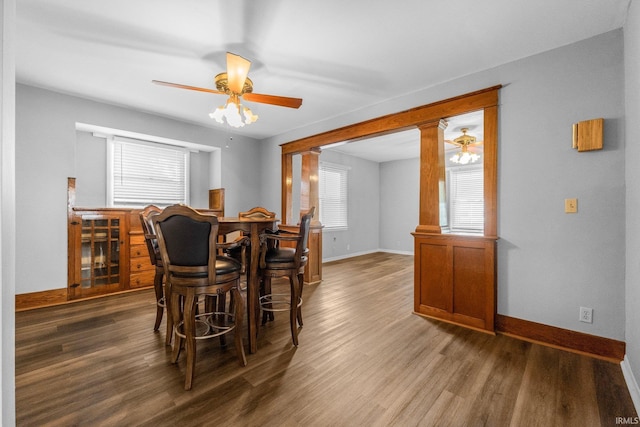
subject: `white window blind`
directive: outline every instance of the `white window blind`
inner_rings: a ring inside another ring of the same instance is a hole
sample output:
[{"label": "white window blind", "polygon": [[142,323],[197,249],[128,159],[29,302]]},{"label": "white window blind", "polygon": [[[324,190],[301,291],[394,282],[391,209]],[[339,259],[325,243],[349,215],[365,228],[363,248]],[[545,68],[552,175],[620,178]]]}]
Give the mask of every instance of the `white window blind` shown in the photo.
[{"label": "white window blind", "polygon": [[112,137],[109,141],[108,172],[108,205],[120,207],[141,207],[151,204],[166,206],[176,203],[183,203],[188,204],[188,185],[189,153],[187,149],[153,143],[135,142]]},{"label": "white window blind", "polygon": [[320,208],[319,218],[325,229],[332,229],[347,228],[348,224],[347,195],[348,183],[348,168],[343,166],[322,162],[320,164],[319,190]]},{"label": "white window blind", "polygon": [[451,231],[470,232],[483,232],[484,228],[484,210],[483,167],[463,167],[449,170],[449,181],[450,225]]}]

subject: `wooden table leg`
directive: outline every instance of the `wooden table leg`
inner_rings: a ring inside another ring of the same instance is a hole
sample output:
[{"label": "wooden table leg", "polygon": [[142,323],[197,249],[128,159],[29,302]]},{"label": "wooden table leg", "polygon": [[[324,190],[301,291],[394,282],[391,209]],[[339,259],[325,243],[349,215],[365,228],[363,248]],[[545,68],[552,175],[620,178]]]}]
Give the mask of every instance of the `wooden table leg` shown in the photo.
[{"label": "wooden table leg", "polygon": [[258,285],[259,287],[258,269],[260,245],[258,225],[252,222],[250,237],[251,242],[250,251],[250,260],[247,281],[247,302],[249,341],[250,354],[257,352],[257,341],[258,329],[257,325],[259,308],[258,294],[259,292]]}]

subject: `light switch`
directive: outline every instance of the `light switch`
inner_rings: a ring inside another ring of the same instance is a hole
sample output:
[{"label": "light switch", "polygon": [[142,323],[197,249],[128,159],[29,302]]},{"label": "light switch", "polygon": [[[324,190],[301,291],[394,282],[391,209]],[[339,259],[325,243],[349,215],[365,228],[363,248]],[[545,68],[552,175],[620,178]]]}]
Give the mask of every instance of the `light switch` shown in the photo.
[{"label": "light switch", "polygon": [[565,213],[577,213],[577,200],[576,198],[573,198],[569,199],[565,199]]}]

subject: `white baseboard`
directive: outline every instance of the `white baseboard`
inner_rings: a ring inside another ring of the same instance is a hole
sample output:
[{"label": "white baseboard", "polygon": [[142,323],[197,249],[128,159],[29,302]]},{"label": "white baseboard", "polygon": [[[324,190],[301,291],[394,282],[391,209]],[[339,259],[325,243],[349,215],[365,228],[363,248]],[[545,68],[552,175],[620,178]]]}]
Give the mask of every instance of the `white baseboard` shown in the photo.
[{"label": "white baseboard", "polygon": [[325,263],[354,257],[379,252],[378,250],[370,250],[372,251],[367,251],[352,253],[337,256],[328,258],[323,258],[322,262]]},{"label": "white baseboard", "polygon": [[629,391],[634,405],[637,412],[640,407],[640,389],[630,366],[627,356],[626,355],[621,363],[621,368]]},{"label": "white baseboard", "polygon": [[411,251],[404,251],[385,249],[380,249],[377,251],[382,252],[397,254],[404,255],[409,255],[413,256],[415,252]]},{"label": "white baseboard", "polygon": [[414,255],[414,253],[410,251],[397,251],[385,249],[377,249],[373,250],[351,253],[333,257],[327,258],[323,258],[322,262],[325,263],[355,257],[368,254],[380,252],[384,252],[405,255]]}]

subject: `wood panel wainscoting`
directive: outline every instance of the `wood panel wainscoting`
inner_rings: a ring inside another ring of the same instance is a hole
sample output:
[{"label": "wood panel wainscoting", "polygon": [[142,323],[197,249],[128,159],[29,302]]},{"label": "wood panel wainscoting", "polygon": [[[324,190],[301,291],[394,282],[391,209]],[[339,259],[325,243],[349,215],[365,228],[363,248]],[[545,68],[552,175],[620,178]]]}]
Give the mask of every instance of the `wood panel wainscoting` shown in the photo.
[{"label": "wood panel wainscoting", "polygon": [[495,240],[490,238],[453,235],[436,235],[413,233],[415,244],[415,284],[414,309],[415,313],[484,331],[493,332],[496,306],[495,277]]}]

